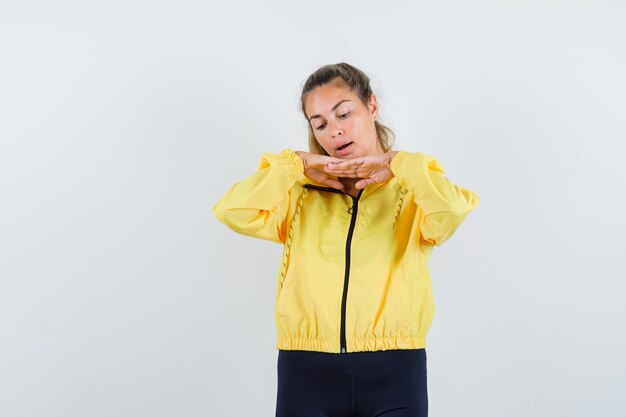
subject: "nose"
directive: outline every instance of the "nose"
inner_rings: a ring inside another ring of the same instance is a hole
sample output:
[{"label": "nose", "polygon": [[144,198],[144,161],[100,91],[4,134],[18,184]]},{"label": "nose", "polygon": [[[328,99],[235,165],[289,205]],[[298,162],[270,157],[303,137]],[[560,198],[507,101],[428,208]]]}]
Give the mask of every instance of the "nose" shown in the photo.
[{"label": "nose", "polygon": [[344,134],[344,130],[337,124],[333,124],[331,127],[331,133],[333,137],[340,136],[341,136]]}]

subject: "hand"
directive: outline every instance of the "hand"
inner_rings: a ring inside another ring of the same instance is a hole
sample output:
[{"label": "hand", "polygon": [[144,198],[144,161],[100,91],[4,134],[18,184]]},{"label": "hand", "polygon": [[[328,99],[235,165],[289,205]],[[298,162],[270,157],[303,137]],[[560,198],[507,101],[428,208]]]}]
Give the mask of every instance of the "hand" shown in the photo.
[{"label": "hand", "polygon": [[343,190],[344,186],[336,177],[328,174],[325,169],[329,163],[333,163],[341,162],[343,159],[300,151],[294,152],[301,158],[304,166],[304,175],[312,180],[329,186],[339,190]]},{"label": "hand", "polygon": [[360,157],[351,159],[339,159],[339,162],[332,161],[324,169],[327,174],[338,177],[357,178],[364,178],[355,184],[356,189],[362,189],[374,183],[382,183],[391,179],[394,175],[390,168],[390,164],[398,151],[392,151],[384,154]]}]

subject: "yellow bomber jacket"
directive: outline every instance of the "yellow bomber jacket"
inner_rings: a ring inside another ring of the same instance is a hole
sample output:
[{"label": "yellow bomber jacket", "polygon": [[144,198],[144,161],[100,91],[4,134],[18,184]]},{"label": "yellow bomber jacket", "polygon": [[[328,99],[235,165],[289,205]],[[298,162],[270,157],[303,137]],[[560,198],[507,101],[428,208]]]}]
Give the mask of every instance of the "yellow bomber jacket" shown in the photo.
[{"label": "yellow bomber jacket", "polygon": [[278,349],[316,351],[334,353],[422,348],[426,346],[426,337],[435,312],[428,261],[434,246],[439,246],[449,239],[471,210],[476,208],[480,200],[474,192],[451,183],[439,162],[431,156],[421,153],[398,152],[389,166],[395,177],[384,183],[367,186],[356,199],[346,193],[312,181],[303,175],[303,162],[290,148],[278,153],[264,153],[257,171],[249,177],[233,185],[214,207],[216,217],[233,230],[244,235],[273,241],[284,245],[276,286],[275,315]]}]

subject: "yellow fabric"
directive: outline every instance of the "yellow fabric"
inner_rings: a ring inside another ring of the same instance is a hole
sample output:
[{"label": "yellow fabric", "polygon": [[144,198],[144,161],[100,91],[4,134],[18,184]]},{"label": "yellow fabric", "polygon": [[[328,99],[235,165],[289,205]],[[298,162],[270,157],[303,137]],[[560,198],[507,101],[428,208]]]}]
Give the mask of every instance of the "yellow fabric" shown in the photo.
[{"label": "yellow fabric", "polygon": [[286,149],[279,153],[264,153],[256,173],[232,186],[213,208],[216,218],[238,233],[284,244],[284,248],[276,285],[275,314],[277,337],[277,349],[339,353],[346,264],[347,241],[353,211],[356,213],[349,251],[350,257],[344,317],[346,352],[423,348],[435,312],[428,261],[434,246],[439,246],[450,238],[469,212],[476,208],[480,200],[474,192],[451,183],[439,162],[431,156],[421,153],[398,152],[390,164],[394,178],[382,184],[375,184],[365,188],[359,197],[356,210],[350,195],[305,186],[329,187],[314,182],[303,175],[303,162],[292,150]]}]

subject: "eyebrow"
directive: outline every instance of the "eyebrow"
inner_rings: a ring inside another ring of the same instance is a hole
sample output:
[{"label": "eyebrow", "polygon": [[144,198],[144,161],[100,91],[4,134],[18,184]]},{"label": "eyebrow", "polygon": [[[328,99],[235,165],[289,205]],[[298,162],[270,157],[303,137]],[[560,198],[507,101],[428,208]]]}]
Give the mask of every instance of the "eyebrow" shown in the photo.
[{"label": "eyebrow", "polygon": [[[338,106],[344,102],[350,101],[352,100],[344,99],[335,104],[331,109],[331,111],[334,111]],[[312,119],[321,117],[321,115],[319,114],[318,114],[311,116],[309,119],[310,122]]]}]

